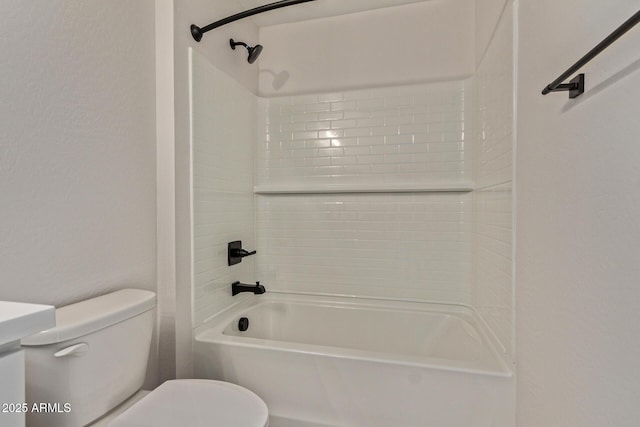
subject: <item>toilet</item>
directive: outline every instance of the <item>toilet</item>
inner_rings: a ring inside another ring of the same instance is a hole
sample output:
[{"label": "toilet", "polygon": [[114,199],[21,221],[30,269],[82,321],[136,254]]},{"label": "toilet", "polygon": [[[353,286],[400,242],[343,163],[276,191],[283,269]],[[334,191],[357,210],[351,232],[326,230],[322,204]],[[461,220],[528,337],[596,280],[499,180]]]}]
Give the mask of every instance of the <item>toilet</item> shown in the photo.
[{"label": "toilet", "polygon": [[[111,418],[108,427],[198,427],[202,426],[249,427],[268,427],[268,410],[266,404],[254,393],[237,385],[220,381],[191,379],[167,381],[132,405],[126,402],[141,389],[145,379],[154,321],[155,295],[152,291],[125,289],[56,309],[56,327],[26,338],[20,342],[25,351],[27,403],[31,409],[27,414],[27,427],[82,427],[91,425],[109,412]],[[128,408],[113,419],[113,415],[119,407]]]}]

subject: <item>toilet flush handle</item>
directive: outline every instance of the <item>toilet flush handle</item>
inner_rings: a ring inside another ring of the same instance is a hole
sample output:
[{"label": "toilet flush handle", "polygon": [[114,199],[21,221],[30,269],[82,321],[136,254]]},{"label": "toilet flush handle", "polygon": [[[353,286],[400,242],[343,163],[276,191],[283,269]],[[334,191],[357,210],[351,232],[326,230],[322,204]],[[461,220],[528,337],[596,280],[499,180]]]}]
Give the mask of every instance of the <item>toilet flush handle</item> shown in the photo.
[{"label": "toilet flush handle", "polygon": [[65,348],[54,353],[54,356],[57,358],[71,356],[81,356],[89,350],[89,347],[87,343],[80,343]]}]

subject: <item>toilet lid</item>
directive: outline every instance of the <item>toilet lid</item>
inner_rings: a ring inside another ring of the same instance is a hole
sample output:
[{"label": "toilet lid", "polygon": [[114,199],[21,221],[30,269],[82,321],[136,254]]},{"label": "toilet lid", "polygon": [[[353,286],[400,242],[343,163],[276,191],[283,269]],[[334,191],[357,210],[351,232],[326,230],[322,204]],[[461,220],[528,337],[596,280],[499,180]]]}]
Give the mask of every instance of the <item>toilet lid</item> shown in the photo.
[{"label": "toilet lid", "polygon": [[108,427],[174,427],[178,426],[201,427],[223,426],[228,427],[268,427],[268,410],[266,404],[254,393],[244,388],[234,384],[219,381],[207,380],[172,380],[164,383],[111,422]]}]

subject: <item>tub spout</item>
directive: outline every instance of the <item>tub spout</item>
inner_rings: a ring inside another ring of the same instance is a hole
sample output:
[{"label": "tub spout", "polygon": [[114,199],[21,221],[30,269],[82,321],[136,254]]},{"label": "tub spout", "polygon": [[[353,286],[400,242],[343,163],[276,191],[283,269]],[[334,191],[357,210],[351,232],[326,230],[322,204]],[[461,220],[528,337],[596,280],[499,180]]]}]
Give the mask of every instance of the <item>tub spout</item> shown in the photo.
[{"label": "tub spout", "polygon": [[255,294],[262,294],[266,292],[265,287],[258,282],[254,285],[249,285],[241,283],[239,281],[232,283],[232,296],[236,295],[243,292],[252,292]]}]

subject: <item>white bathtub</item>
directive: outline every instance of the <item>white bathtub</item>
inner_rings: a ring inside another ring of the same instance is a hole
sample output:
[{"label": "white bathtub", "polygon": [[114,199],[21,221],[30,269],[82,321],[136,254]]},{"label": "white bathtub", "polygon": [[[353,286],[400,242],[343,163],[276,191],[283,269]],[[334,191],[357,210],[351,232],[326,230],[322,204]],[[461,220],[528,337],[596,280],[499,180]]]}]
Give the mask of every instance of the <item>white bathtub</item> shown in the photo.
[{"label": "white bathtub", "polygon": [[[279,419],[294,420],[300,425],[315,425],[349,427],[425,427],[513,427],[513,377],[471,309],[462,306],[276,293],[269,293],[249,299],[214,317],[195,332],[195,368],[197,377],[226,380],[247,387],[262,397],[269,407],[270,413]],[[242,333],[237,326],[240,317],[249,318],[249,328]]]}]

